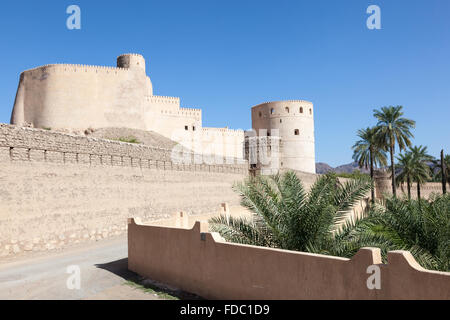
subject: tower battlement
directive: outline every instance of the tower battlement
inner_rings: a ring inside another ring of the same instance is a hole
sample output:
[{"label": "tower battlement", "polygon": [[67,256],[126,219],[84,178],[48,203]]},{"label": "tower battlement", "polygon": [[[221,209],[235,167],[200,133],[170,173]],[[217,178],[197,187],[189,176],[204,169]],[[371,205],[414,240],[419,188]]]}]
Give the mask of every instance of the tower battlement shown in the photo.
[{"label": "tower battlement", "polygon": [[146,62],[143,56],[139,54],[134,54],[130,53],[132,54],[124,54],[120,55],[117,59],[117,66],[118,68],[131,69],[139,69],[145,72],[146,70]]}]

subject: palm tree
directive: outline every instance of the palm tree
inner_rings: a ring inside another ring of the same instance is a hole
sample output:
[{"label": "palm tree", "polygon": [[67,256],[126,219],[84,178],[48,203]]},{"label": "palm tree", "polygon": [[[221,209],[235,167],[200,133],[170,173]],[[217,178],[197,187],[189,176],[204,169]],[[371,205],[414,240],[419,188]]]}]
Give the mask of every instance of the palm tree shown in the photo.
[{"label": "palm tree", "polygon": [[385,166],[387,165],[387,159],[385,151],[382,148],[379,140],[377,134],[377,127],[369,127],[367,128],[358,130],[357,136],[361,139],[355,143],[352,148],[354,152],[353,154],[353,158],[358,164],[360,168],[370,168],[370,175],[372,183],[371,197],[372,205],[375,201],[374,178],[374,167]]},{"label": "palm tree", "polygon": [[395,198],[396,196],[395,169],[394,157],[395,151],[395,146],[397,143],[401,152],[403,150],[411,145],[410,139],[413,135],[410,130],[415,127],[415,121],[409,119],[403,118],[402,106],[390,107],[382,107],[381,110],[374,110],[374,117],[378,119],[377,128],[378,126],[377,134],[387,149],[389,149],[391,162],[391,169],[392,191]]},{"label": "palm tree", "polygon": [[413,179],[417,184],[417,195],[419,200],[421,196],[420,191],[420,186],[424,183],[431,179],[431,172],[430,168],[428,164],[434,159],[427,152],[427,147],[419,146],[415,146],[410,149],[411,150],[413,166]]},{"label": "palm tree", "polygon": [[[442,176],[443,172],[442,169],[441,160],[440,159],[436,159],[432,161],[432,171],[434,175],[434,177],[433,177],[435,181],[442,181]],[[448,154],[444,156],[443,157],[443,161],[445,165],[445,174],[446,182],[450,183],[450,155]]]},{"label": "palm tree", "polygon": [[444,195],[434,196],[427,200],[402,200],[394,198],[385,199],[384,206],[375,206],[371,207],[371,218],[375,221],[372,228],[373,232],[381,237],[385,237],[390,240],[392,248],[406,250],[411,252],[419,264],[428,269],[433,269],[443,271],[450,271],[450,195]]},{"label": "palm tree", "polygon": [[406,182],[407,186],[408,199],[410,200],[411,198],[411,180],[414,173],[414,169],[413,156],[411,152],[407,152],[403,154],[396,158],[399,160],[398,167],[401,168],[401,172],[397,175],[396,180],[397,184]]},{"label": "palm tree", "polygon": [[253,219],[217,217],[211,219],[209,224],[212,231],[219,232],[227,241],[254,245],[341,256],[351,257],[362,247],[376,244],[381,247],[386,247],[383,238],[375,235],[358,232],[368,221],[363,215],[355,218],[348,218],[348,214],[356,203],[363,199],[371,187],[370,181],[366,178],[353,179],[343,184],[339,182],[335,174],[328,174],[319,177],[307,193],[301,182],[294,172],[289,171],[281,175],[269,177],[265,176],[259,176],[248,179],[244,182],[235,186],[235,190],[239,192],[242,205],[253,212]]}]

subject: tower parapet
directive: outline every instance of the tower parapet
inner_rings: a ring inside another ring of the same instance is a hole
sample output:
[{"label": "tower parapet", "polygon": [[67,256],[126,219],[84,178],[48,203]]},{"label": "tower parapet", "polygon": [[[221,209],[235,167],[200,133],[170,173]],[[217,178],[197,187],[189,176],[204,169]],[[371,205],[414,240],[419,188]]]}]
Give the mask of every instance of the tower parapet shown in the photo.
[{"label": "tower parapet", "polygon": [[139,54],[121,54],[117,59],[117,67],[120,68],[131,69],[135,69],[139,70],[140,69],[145,72],[146,70],[146,64],[145,60],[143,56]]}]

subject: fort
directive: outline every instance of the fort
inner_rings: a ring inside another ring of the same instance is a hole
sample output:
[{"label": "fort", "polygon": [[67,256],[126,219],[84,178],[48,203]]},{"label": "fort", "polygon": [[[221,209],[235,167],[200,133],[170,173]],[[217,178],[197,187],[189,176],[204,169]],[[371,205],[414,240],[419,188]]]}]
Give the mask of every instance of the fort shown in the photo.
[{"label": "fort", "polygon": [[[295,170],[307,187],[315,181],[314,108],[312,103],[304,100],[290,100],[261,103],[251,108],[252,131],[202,127],[202,110],[180,107],[180,98],[154,96],[152,82],[146,74],[146,62],[140,54],[126,54],[118,57],[116,67],[109,67],[55,64],[38,67],[21,73],[10,124],[0,124],[0,181],[0,257],[31,251],[52,250],[83,241],[94,241],[124,233],[127,227],[127,218],[134,217],[152,223],[166,219],[175,219],[181,210],[190,217],[220,213],[220,204],[227,203],[232,207],[239,207],[239,195],[232,190],[233,184],[253,174],[270,174],[290,169]],[[151,135],[153,142],[140,144],[115,141],[109,136],[99,135],[105,128],[112,132],[132,132]],[[389,191],[389,178],[384,176],[376,180],[377,198]],[[424,197],[439,190],[439,184],[424,186]]]},{"label": "fort", "polygon": [[[148,222],[175,219],[182,209],[188,216],[212,215],[220,211],[220,205],[226,202],[232,207],[239,207],[239,197],[232,189],[233,184],[254,173],[268,174],[281,169],[296,169],[309,185],[315,180],[313,103],[301,100],[291,100],[263,103],[252,108],[252,131],[202,127],[202,110],[181,107],[180,98],[154,95],[152,81],[146,73],[146,62],[141,54],[125,54],[118,57],[116,67],[57,64],[44,65],[21,73],[10,124],[0,124],[0,158],[2,162],[0,193],[0,257],[31,251],[53,250],[84,241],[94,241],[125,233],[128,217],[136,217]],[[106,128],[111,131],[145,133],[162,143],[130,143],[111,140],[109,136],[95,135]]]},{"label": "fort", "polygon": [[[199,154],[213,154],[233,158],[244,158],[244,137],[253,135],[242,130],[234,130],[226,128],[210,128],[202,126],[202,111],[198,109],[180,107],[180,98],[154,95],[152,81],[146,73],[146,62],[143,56],[138,54],[124,54],[117,57],[117,67],[92,66],[65,64],[50,64],[22,72],[11,118],[11,124],[38,128],[67,129],[81,132],[88,128],[123,127],[155,132],[175,141]],[[271,131],[278,132],[281,144],[279,162],[275,165],[315,174],[314,130],[313,103],[301,100],[284,101],[263,103],[252,108],[252,128],[256,130],[256,135],[260,136],[260,129],[268,130],[263,133],[272,136]]]}]

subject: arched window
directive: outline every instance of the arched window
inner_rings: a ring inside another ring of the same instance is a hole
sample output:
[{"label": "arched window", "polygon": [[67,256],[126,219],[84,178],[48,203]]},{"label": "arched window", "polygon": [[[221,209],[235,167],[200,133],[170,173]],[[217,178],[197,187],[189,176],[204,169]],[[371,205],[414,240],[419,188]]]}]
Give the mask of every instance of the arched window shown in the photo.
[{"label": "arched window", "polygon": [[310,107],[309,112],[309,114],[312,115],[312,109]]},{"label": "arched window", "polygon": [[294,132],[295,135],[299,135],[299,129],[295,129]]},{"label": "arched window", "polygon": [[259,113],[259,117],[261,118],[262,117],[262,113],[260,111]]},{"label": "arched window", "polygon": [[274,114],[274,108],[271,108],[270,113],[273,114]]},{"label": "arched window", "polygon": [[185,126],[185,130],[187,131],[188,130],[188,126]]},{"label": "arched window", "polygon": [[303,107],[300,107],[299,112],[302,113],[303,113]]},{"label": "arched window", "polygon": [[289,112],[289,107],[285,107],[285,110],[288,114]]}]

